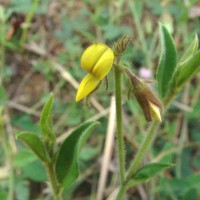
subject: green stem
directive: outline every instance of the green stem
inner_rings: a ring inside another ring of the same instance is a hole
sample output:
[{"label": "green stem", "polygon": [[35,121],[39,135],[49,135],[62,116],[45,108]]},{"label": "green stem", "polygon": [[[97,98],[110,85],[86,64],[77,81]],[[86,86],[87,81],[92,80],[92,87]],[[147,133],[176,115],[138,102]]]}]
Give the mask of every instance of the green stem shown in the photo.
[{"label": "green stem", "polygon": [[9,180],[8,184],[9,184],[7,196],[7,200],[13,200],[14,198],[14,173],[13,158],[13,154],[12,147],[9,142],[10,142],[8,136],[7,138],[7,133],[5,129],[4,128],[5,124],[5,120],[3,118],[4,113],[4,108],[0,106],[0,144],[2,147],[5,154],[6,161],[6,166],[8,166],[9,172],[8,176]]},{"label": "green stem", "polygon": [[5,42],[5,22],[2,18],[2,23],[0,25],[1,25],[0,40],[1,49],[0,50],[0,84],[4,83],[3,82],[3,73],[5,61],[5,46],[4,48]]},{"label": "green stem", "polygon": [[117,196],[117,200],[123,200],[124,196],[125,193],[127,188],[126,187],[124,183],[123,185],[121,185],[120,189]]},{"label": "green stem", "polygon": [[[182,174],[181,173],[181,166],[183,165],[182,160],[182,156],[185,142],[186,142],[188,130],[187,128],[188,126],[188,121],[186,117],[185,117],[183,113],[182,115],[182,119],[179,120],[183,120],[182,127],[181,126],[180,136],[178,144],[177,156],[176,169],[176,176],[177,178],[181,178]],[[189,98],[189,94],[190,84],[187,84],[185,89],[184,92],[182,102],[186,105],[188,105]]]},{"label": "green stem", "polygon": [[23,47],[27,37],[27,32],[33,17],[36,9],[37,9],[38,5],[40,0],[34,0],[34,1],[28,15],[27,16],[25,20],[25,27],[23,29],[21,38],[20,42],[22,49]]},{"label": "green stem", "polygon": [[54,167],[53,163],[49,163],[45,165],[48,173],[50,184],[52,191],[54,200],[62,200],[61,190],[60,189],[56,176]]},{"label": "green stem", "polygon": [[121,94],[121,72],[118,65],[115,65],[114,69],[115,79],[115,93],[116,107],[116,111],[117,129],[117,135],[118,151],[119,161],[120,173],[120,177],[121,185],[123,185],[125,180],[125,160],[124,143],[122,129],[122,111]]},{"label": "green stem", "polygon": [[[125,184],[121,185],[117,200],[121,200],[123,197],[125,193],[128,188],[127,182],[128,182],[131,177],[135,172],[137,169],[150,145],[155,137],[157,128],[158,128],[159,124],[160,123],[156,121],[152,123],[150,129],[149,127],[149,132],[148,130],[147,135],[142,144],[135,157],[135,158],[130,166],[130,167],[126,176]],[[173,91],[174,92],[169,93],[163,101],[163,102],[165,109],[165,113],[170,104],[175,97],[177,93]]]},{"label": "green stem", "polygon": [[[147,136],[144,140],[141,146],[136,155],[134,160],[129,169],[127,176],[127,178],[130,178],[134,173],[137,169],[138,166],[143,158],[143,157],[146,152],[148,148],[152,142],[156,134],[156,131],[159,125],[159,122],[155,121],[156,122],[153,122],[147,134]],[[177,94],[173,91],[170,93],[169,93],[163,101],[163,102],[165,109],[165,113],[168,108],[168,107],[173,99],[176,95]]]},{"label": "green stem", "polygon": [[11,149],[12,148],[7,147],[7,152],[8,150],[7,155],[8,153],[7,157],[8,155],[9,172],[9,188],[7,200],[13,200],[14,198],[14,185],[15,183],[14,178],[14,174],[13,159],[13,153]]},{"label": "green stem", "polygon": [[170,105],[172,101],[175,97],[178,92],[173,91],[175,90],[170,90],[170,91],[166,97],[164,98],[163,103],[165,110],[164,114],[166,112]]},{"label": "green stem", "polygon": [[128,179],[134,174],[138,167],[140,163],[144,156],[144,155],[152,142],[155,136],[155,132],[159,125],[159,122],[155,121],[156,122],[153,122],[148,132],[146,137],[143,142],[134,159],[133,163],[131,165],[127,175],[127,179]]}]

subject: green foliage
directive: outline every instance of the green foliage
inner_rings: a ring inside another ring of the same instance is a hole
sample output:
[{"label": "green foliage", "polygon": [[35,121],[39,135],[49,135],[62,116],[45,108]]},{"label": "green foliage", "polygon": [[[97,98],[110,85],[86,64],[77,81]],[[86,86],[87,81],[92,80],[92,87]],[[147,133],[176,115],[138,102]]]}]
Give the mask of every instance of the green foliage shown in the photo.
[{"label": "green foliage", "polygon": [[[1,23],[6,21],[6,17],[4,7],[0,5],[0,17]],[[2,31],[2,26],[0,29]],[[3,34],[2,32],[0,33]],[[1,40],[1,42],[2,42],[2,41]]]},{"label": "green foliage", "polygon": [[200,52],[198,49],[198,45],[199,41],[197,35],[195,35],[195,38],[186,50],[182,57],[181,58],[179,63],[173,75],[170,87],[171,87],[171,90],[175,90],[176,92],[176,93],[182,89],[182,88],[200,69]]},{"label": "green foliage", "polygon": [[[78,157],[81,170],[80,179],[64,192],[64,198],[73,199],[95,199],[97,178],[98,168],[92,169],[98,163],[97,159],[101,156],[108,118],[104,116],[104,110],[94,108],[93,105],[86,107],[74,102],[75,92],[73,78],[77,81],[81,80],[83,74],[80,68],[80,57],[85,47],[94,42],[102,42],[111,47],[116,39],[123,34],[131,35],[131,42],[121,60],[124,65],[128,65],[139,75],[141,67],[147,68],[154,75],[160,51],[159,41],[156,21],[160,20],[173,36],[177,49],[177,64],[169,83],[162,80],[160,83],[168,85],[168,94],[176,89],[175,93],[181,90],[186,83],[194,76],[189,88],[183,89],[189,92],[188,105],[183,107],[179,104],[185,92],[179,93],[175,103],[171,106],[169,111],[163,113],[163,122],[159,129],[159,134],[149,152],[148,160],[165,163],[180,162],[179,167],[172,169],[172,173],[162,173],[160,177],[148,184],[143,183],[143,179],[132,180],[133,185],[142,182],[150,199],[167,200],[171,199],[190,200],[197,200],[200,194],[198,175],[200,164],[200,158],[198,152],[200,137],[199,131],[200,129],[199,76],[194,77],[198,71],[198,36],[193,34],[200,32],[199,19],[197,15],[191,18],[190,14],[195,14],[194,9],[198,8],[199,0],[177,1],[161,1],[157,0],[145,1],[118,1],[114,2],[102,0],[93,2],[89,0],[79,1],[59,1],[55,2],[46,0],[40,1],[29,24],[23,22],[15,31],[11,39],[7,39],[7,35],[12,28],[13,23],[19,17],[26,19],[30,13],[36,0],[3,0],[0,6],[0,73],[1,77],[0,92],[0,183],[0,200],[8,199],[9,190],[14,183],[14,199],[19,200],[33,199],[42,200],[52,199],[49,191],[44,183],[48,182],[48,177],[45,169],[37,155],[18,141],[13,140],[12,135],[19,131],[24,130],[35,134],[45,145],[46,150],[50,155],[51,165],[55,166],[56,158],[59,147],[55,141],[43,141],[45,134],[41,135],[40,125],[38,121],[38,111],[44,103],[43,99],[48,95],[48,91],[52,90],[56,97],[54,104],[54,130],[59,140],[73,128],[78,126],[82,122],[92,117],[100,117],[101,125],[96,134],[80,152]],[[134,99],[130,101],[123,100],[123,118],[125,122],[126,157],[129,164],[133,154],[133,147],[137,150],[139,144],[143,141],[147,125],[142,116],[140,108]],[[109,85],[106,96],[104,81],[95,96],[101,106],[107,110],[110,98],[108,96],[113,92],[113,73],[111,72],[108,77]],[[73,79],[66,80],[61,72],[54,67],[54,62],[59,63]],[[24,28],[28,28],[23,52],[20,51],[19,43]],[[187,131],[183,149],[179,150],[183,132],[182,121],[186,121]],[[138,191],[134,189],[134,197],[132,197],[132,190],[128,190],[126,199],[138,198]],[[116,185],[111,181],[107,181],[107,186],[114,191]],[[108,176],[112,181],[115,174],[110,171]],[[5,178],[4,170],[9,168],[9,172]],[[192,109],[191,113],[183,109],[188,107]],[[170,42],[163,36],[165,45]],[[163,30],[161,25],[161,35],[167,35]],[[110,161],[111,167],[115,163],[115,159]],[[124,93],[128,85],[124,83]],[[117,151],[113,151],[113,157],[116,156]],[[189,176],[194,181],[191,185]],[[136,24],[141,25],[138,31]],[[171,70],[170,64],[166,69]],[[177,173],[182,175],[179,179]],[[42,193],[48,190],[48,194]]]},{"label": "green foliage", "polygon": [[176,51],[173,40],[170,34],[167,29],[164,25],[160,25],[161,40],[162,48],[162,52],[157,72],[158,90],[160,95],[162,98],[166,95],[169,88],[169,85],[174,71],[176,67]]},{"label": "green foliage", "polygon": [[[32,5],[33,7],[34,2],[39,1],[37,0],[11,0],[11,6],[10,4],[11,10],[11,11],[21,13],[19,12],[25,13],[29,13],[31,9]],[[48,1],[44,0],[46,1],[40,1],[40,5],[37,10],[36,12],[40,14],[45,14],[46,12],[46,8],[48,5]]]},{"label": "green foliage", "polygon": [[46,182],[47,180],[47,174],[46,170],[42,164],[39,160],[36,160],[32,162],[21,168],[23,176],[28,179],[30,179],[37,182]]},{"label": "green foliage", "polygon": [[13,9],[14,10],[16,11],[14,12],[26,12],[31,8],[32,4],[32,0],[13,0],[11,1],[11,5]]},{"label": "green foliage", "polygon": [[11,120],[11,123],[12,125],[17,127],[21,130],[25,130],[30,132],[39,133],[40,130],[38,124],[36,124],[33,120],[30,115],[26,114],[16,114],[15,116],[14,114]]},{"label": "green foliage", "polygon": [[190,112],[186,113],[186,116],[190,119],[199,119],[200,117],[200,102],[198,102],[193,106],[192,111],[193,112]]},{"label": "green foliage", "polygon": [[56,171],[57,177],[59,181],[62,185],[64,187],[68,187],[75,181],[79,174],[78,158],[80,151],[80,149],[83,145],[91,133],[91,131],[97,124],[98,123],[91,122],[87,122],[72,132],[70,136],[66,138],[64,142],[62,144],[58,153],[58,155],[56,165]]},{"label": "green foliage", "polygon": [[[53,132],[52,115],[53,99],[52,94],[45,104],[41,113],[40,122],[40,126],[42,133],[42,140],[36,135],[34,133],[25,131],[17,134],[15,137],[29,147],[38,157],[43,163],[49,173],[49,176],[55,176],[55,180],[50,179],[51,183],[58,180],[63,188],[68,187],[75,181],[79,174],[79,169],[78,160],[80,153],[80,149],[86,141],[89,136],[90,136],[92,128],[98,123],[96,122],[88,122],[83,124],[72,132],[70,136],[67,137],[61,145],[58,152],[54,152],[55,144],[55,135]],[[16,157],[14,165],[22,168],[25,175],[30,178],[37,181],[44,180],[45,176],[39,175],[45,170],[39,165],[41,165],[30,152],[26,151],[20,151]],[[34,170],[34,173],[29,173],[34,166],[39,164],[38,170]],[[60,189],[53,188],[57,191]],[[47,145],[52,144],[51,147]],[[49,152],[51,156],[50,159]],[[53,171],[55,167],[55,172]],[[55,175],[51,173],[56,173]]]},{"label": "green foliage", "polygon": [[[187,61],[183,64],[180,64],[178,68],[179,73],[174,76],[176,77],[173,78],[176,78],[176,87],[179,88],[180,88],[186,84],[200,69],[200,51],[198,52],[194,55]],[[177,75],[177,78],[176,76]]]},{"label": "green foliage", "polygon": [[146,165],[138,170],[133,177],[135,179],[142,179],[146,180],[153,177],[159,173],[160,172],[168,168],[173,166],[172,164],[158,163],[154,163]]},{"label": "green foliage", "polygon": [[37,159],[36,155],[32,152],[26,149],[21,149],[23,150],[18,151],[15,156],[14,161],[14,163],[13,161],[15,167],[21,167],[25,166],[30,163],[36,160]]},{"label": "green foliage", "polygon": [[183,199],[184,200],[189,200],[187,199],[193,200],[197,200],[198,198],[198,193],[197,189],[193,188],[191,189],[184,194]]},{"label": "green foliage", "polygon": [[103,27],[104,32],[105,31],[104,35],[105,39],[111,40],[109,41],[115,40],[121,36],[119,35],[130,35],[131,33],[131,29],[129,27],[125,26],[119,26],[121,27],[114,25],[107,25]]},{"label": "green foliage", "polygon": [[5,191],[1,190],[0,191],[0,199],[3,200],[7,200],[7,195]]},{"label": "green foliage", "polygon": [[99,153],[99,149],[98,148],[86,147],[85,147],[81,150],[80,155],[80,159],[84,161],[90,161],[90,160],[95,158]]},{"label": "green foliage", "polygon": [[8,96],[6,91],[4,87],[1,85],[0,86],[0,107],[2,107],[6,105],[8,100]]},{"label": "green foliage", "polygon": [[[171,195],[169,194],[177,195],[175,196],[179,199],[183,199],[185,200],[188,195],[191,194],[191,191],[195,191],[195,193],[200,194],[199,183],[200,185],[200,177],[197,173],[197,175],[193,175],[186,178],[185,177],[179,178],[181,179],[176,178],[170,179],[162,179],[160,182],[158,187],[157,187],[159,192],[161,193],[163,198],[165,197],[169,197]],[[194,193],[191,197],[191,200],[196,200],[195,198],[193,199],[193,195],[196,196]]]},{"label": "green foliage", "polygon": [[50,159],[43,142],[42,142],[40,138],[33,133],[29,132],[21,132],[17,134],[16,137],[18,139],[21,141],[31,149],[41,160],[45,162],[49,162]]},{"label": "green foliage", "polygon": [[53,132],[52,117],[53,98],[53,95],[51,95],[45,104],[41,113],[40,120],[40,128],[42,132],[45,143],[47,143],[51,146],[53,146],[55,142],[55,133]]},{"label": "green foliage", "polygon": [[16,199],[19,200],[23,200],[21,199],[25,200],[29,200],[30,199],[29,195],[30,191],[29,190],[29,186],[28,182],[22,179],[23,180],[17,180],[17,184],[16,182],[15,187]]},{"label": "green foliage", "polygon": [[187,49],[186,49],[179,62],[179,65],[182,65],[190,59],[198,50],[198,43],[199,43],[197,34],[196,34],[193,40]]},{"label": "green foliage", "polygon": [[161,163],[152,163],[147,165],[146,165],[138,170],[131,179],[128,183],[129,186],[132,186],[140,183],[145,182],[154,177],[159,173],[169,168],[170,167],[175,166],[171,164]]}]

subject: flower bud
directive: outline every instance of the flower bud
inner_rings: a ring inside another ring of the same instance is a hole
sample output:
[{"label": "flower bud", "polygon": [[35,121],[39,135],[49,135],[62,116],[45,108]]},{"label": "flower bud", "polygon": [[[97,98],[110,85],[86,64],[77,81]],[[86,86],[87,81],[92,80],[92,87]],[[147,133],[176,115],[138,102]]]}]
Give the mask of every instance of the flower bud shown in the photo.
[{"label": "flower bud", "polygon": [[162,103],[161,102],[146,84],[144,81],[139,78],[128,69],[127,68],[123,68],[124,72],[127,74],[130,79],[132,88],[132,92],[133,92],[135,96],[143,111],[145,117],[148,122],[153,120],[154,119],[160,122],[162,121],[161,116],[162,107]]},{"label": "flower bud", "polygon": [[130,37],[125,35],[123,36],[116,41],[118,42],[115,42],[114,47],[114,51],[115,55],[121,55],[126,49],[130,40]]}]

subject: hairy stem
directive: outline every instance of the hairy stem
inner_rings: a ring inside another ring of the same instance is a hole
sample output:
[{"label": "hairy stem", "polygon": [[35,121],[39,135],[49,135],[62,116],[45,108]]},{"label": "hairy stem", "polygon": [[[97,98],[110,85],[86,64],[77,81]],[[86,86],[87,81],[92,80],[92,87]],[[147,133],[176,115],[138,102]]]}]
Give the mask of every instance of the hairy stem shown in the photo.
[{"label": "hairy stem", "polygon": [[[154,138],[155,138],[157,132],[156,131],[159,126],[159,122],[156,121],[152,123],[149,129],[149,131],[147,131],[146,137],[143,142],[135,156],[135,158],[131,164],[127,174],[126,173],[125,183],[122,185],[121,186],[118,195],[117,200],[122,200],[125,193],[128,188],[128,184],[127,184],[133,174],[135,173],[145,154],[152,143]],[[165,109],[164,114],[175,97],[177,93],[174,91],[172,91],[168,93],[168,94],[163,101],[163,102]]]},{"label": "hairy stem", "polygon": [[145,154],[149,147],[155,136],[156,130],[158,128],[159,124],[160,123],[156,121],[154,122],[153,122],[146,136],[146,137],[143,142],[134,159],[134,160],[131,165],[128,172],[127,177],[128,179],[134,174],[138,167]]},{"label": "hairy stem", "polygon": [[5,60],[5,46],[4,48],[5,42],[5,21],[2,19],[0,19],[1,20],[2,20],[0,24],[1,28],[0,29],[0,84],[4,83],[3,82],[3,75]]},{"label": "hairy stem", "polygon": [[62,200],[61,190],[60,189],[56,176],[54,167],[53,163],[49,163],[45,165],[48,173],[50,184],[52,191],[54,200]]},{"label": "hairy stem", "polygon": [[[130,168],[129,169],[127,176],[127,178],[130,178],[131,175],[133,175],[135,171],[136,171],[138,166],[143,158],[144,155],[148,149],[154,138],[156,134],[156,131],[159,125],[159,122],[156,121],[152,123],[151,127],[150,127],[146,137],[143,142],[135,157],[134,161],[132,163]],[[165,99],[164,98],[163,102],[165,109],[165,113],[171,102],[175,96],[176,95],[174,91],[173,92],[169,92]]]},{"label": "hairy stem", "polygon": [[121,185],[123,185],[125,180],[125,160],[124,143],[122,129],[122,111],[121,94],[121,72],[118,65],[115,65],[114,69],[115,79],[115,91],[116,109],[117,129],[117,135],[118,151],[119,161],[120,173],[120,177]]}]

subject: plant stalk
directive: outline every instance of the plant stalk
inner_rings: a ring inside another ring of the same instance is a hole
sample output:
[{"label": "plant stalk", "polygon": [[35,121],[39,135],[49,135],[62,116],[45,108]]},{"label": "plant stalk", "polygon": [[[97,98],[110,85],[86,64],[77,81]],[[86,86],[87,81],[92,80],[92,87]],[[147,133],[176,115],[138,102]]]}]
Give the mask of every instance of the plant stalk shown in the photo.
[{"label": "plant stalk", "polygon": [[5,22],[2,18],[1,24],[0,22],[1,27],[0,32],[0,84],[3,84],[3,75],[5,60],[5,45],[4,47],[5,43]]},{"label": "plant stalk", "polygon": [[54,200],[62,200],[62,197],[60,189],[56,176],[54,167],[53,163],[48,163],[45,165],[48,173],[50,184],[52,191]]},{"label": "plant stalk", "polygon": [[[144,155],[148,149],[154,138],[156,134],[156,131],[159,125],[159,122],[155,121],[156,122],[153,122],[148,132],[146,137],[143,142],[135,157],[134,161],[132,163],[130,168],[129,169],[127,176],[128,179],[132,176],[137,169],[138,166],[143,158]],[[176,95],[176,93],[174,92],[170,92],[172,93],[169,93],[163,101],[163,102],[165,109],[165,113],[171,102]]]},{"label": "plant stalk", "polygon": [[125,193],[127,188],[125,184],[121,185],[121,186],[117,196],[117,200],[123,200]]},{"label": "plant stalk", "polygon": [[[156,131],[159,126],[159,122],[155,121],[151,124],[151,125],[148,132],[147,131],[147,135],[142,144],[140,147],[140,148],[136,154],[135,158],[131,164],[125,179],[125,183],[122,185],[121,185],[117,198],[117,200],[122,200],[125,193],[127,189],[128,189],[127,184],[131,177],[136,171],[150,145],[155,137],[157,132]],[[163,101],[163,102],[165,109],[164,113],[165,113],[173,99],[174,99],[177,93],[174,91],[170,93],[169,93]]]},{"label": "plant stalk", "polygon": [[127,179],[129,179],[136,171],[140,163],[144,156],[144,155],[152,142],[155,136],[155,132],[159,125],[159,122],[155,121],[154,121],[151,126],[148,132],[146,137],[143,142],[140,148],[136,154],[136,155],[133,162],[132,163],[130,167],[127,175]]},{"label": "plant stalk", "polygon": [[118,152],[120,172],[120,177],[121,187],[124,183],[125,179],[125,154],[124,150],[125,150],[124,146],[124,142],[122,130],[122,110],[121,93],[121,73],[120,69],[118,65],[115,65],[114,69],[115,79],[115,93],[116,107],[116,111],[117,129],[117,134]]},{"label": "plant stalk", "polygon": [[27,35],[28,30],[30,25],[35,12],[37,8],[40,1],[41,0],[34,0],[34,1],[30,10],[25,20],[25,27],[23,28],[22,35],[20,40],[21,48],[24,48],[24,45],[26,41]]}]

